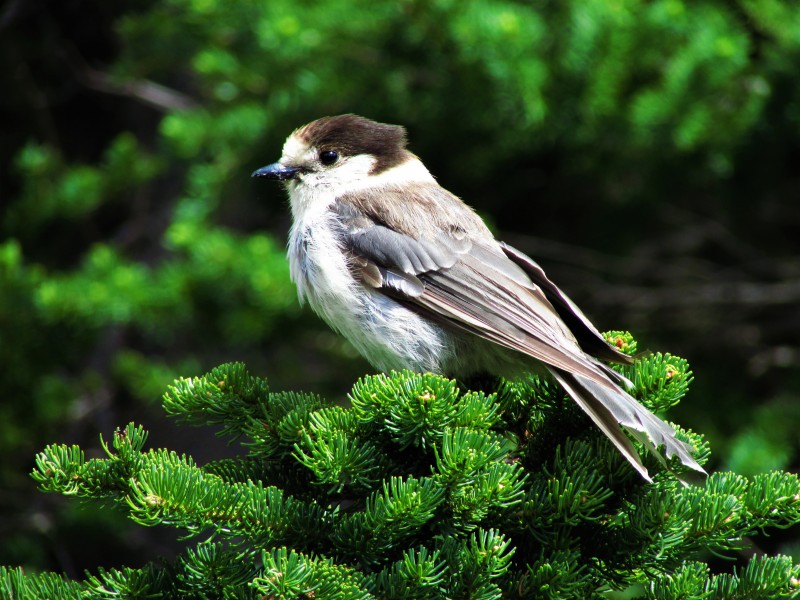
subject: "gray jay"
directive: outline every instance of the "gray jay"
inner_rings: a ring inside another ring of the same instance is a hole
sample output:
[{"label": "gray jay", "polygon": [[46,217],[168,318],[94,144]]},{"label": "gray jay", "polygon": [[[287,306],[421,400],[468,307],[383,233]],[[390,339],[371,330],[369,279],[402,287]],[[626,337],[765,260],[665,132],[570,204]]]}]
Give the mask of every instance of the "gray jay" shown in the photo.
[{"label": "gray jay", "polygon": [[646,480],[649,474],[623,428],[652,451],[663,445],[667,458],[677,455],[685,466],[704,472],[691,454],[693,447],[677,439],[674,429],[639,404],[625,389],[630,383],[601,361],[629,364],[632,359],[609,344],[571,300],[549,280],[540,266],[520,251],[496,240],[480,217],[460,199],[439,185],[415,154],[406,149],[406,132],[401,126],[378,123],[354,114],[321,118],[295,130],[286,141],[280,161],[255,171],[252,176],[282,181],[288,191],[293,221],[288,242],[289,267],[301,302],[307,301],[318,315],[353,344],[373,366],[381,370],[406,369],[464,378],[482,373],[512,378],[536,368],[548,371]]}]

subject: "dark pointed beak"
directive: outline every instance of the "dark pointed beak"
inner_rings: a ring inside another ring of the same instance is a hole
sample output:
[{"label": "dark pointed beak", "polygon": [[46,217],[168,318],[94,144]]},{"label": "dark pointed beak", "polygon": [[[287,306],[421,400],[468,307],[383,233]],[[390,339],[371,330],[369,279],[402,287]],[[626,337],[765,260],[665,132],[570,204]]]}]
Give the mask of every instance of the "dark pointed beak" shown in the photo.
[{"label": "dark pointed beak", "polygon": [[293,179],[301,169],[298,167],[286,166],[278,162],[261,168],[253,172],[251,176],[254,177],[262,177],[281,181]]}]

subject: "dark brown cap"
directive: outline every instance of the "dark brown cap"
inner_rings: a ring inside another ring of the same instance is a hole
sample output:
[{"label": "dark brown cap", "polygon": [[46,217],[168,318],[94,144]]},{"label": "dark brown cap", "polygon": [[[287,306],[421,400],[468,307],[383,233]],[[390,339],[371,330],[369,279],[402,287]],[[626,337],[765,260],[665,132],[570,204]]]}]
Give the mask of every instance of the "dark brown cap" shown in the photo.
[{"label": "dark brown cap", "polygon": [[378,173],[401,163],[409,156],[406,146],[406,131],[402,126],[380,123],[352,114],[340,115],[320,118],[296,130],[294,135],[307,144],[321,150],[334,150],[345,156],[353,156],[361,154],[367,154],[375,157],[377,161],[371,173]]}]

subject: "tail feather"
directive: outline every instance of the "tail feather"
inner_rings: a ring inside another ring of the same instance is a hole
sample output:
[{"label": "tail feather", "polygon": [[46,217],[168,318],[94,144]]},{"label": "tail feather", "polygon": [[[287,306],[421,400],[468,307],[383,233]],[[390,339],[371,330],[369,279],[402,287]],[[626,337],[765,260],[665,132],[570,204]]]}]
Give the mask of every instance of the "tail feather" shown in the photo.
[{"label": "tail feather", "polygon": [[549,369],[554,376],[578,405],[582,408],[632,465],[646,480],[651,480],[646,469],[631,442],[619,426],[626,427],[636,439],[644,443],[647,448],[662,460],[657,448],[664,445],[667,458],[678,455],[683,465],[702,473],[706,472],[690,453],[695,449],[690,445],[677,439],[675,429],[654,415],[621,388],[605,386],[581,375],[568,373],[555,369]]}]

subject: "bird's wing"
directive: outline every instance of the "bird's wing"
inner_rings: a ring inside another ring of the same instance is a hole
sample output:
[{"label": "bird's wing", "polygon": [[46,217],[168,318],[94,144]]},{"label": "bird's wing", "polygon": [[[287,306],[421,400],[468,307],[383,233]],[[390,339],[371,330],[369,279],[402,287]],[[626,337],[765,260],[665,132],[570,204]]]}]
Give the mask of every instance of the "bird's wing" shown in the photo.
[{"label": "bird's wing", "polygon": [[468,331],[502,346],[532,357],[550,366],[585,377],[601,386],[615,387],[601,365],[584,354],[570,331],[540,288],[511,260],[493,240],[474,240],[456,230],[449,232],[440,231],[435,238],[414,238],[376,221],[349,205],[337,206],[343,228],[341,240],[351,259],[352,268],[364,284],[390,295],[432,319]]},{"label": "bird's wing", "polygon": [[608,344],[601,334],[571,299],[547,277],[543,269],[533,260],[523,253],[507,244],[501,242],[500,246],[507,257],[525,271],[532,281],[541,288],[546,297],[575,336],[583,350],[589,354],[602,360],[624,364],[631,364],[634,358],[623,353],[613,346]]}]

